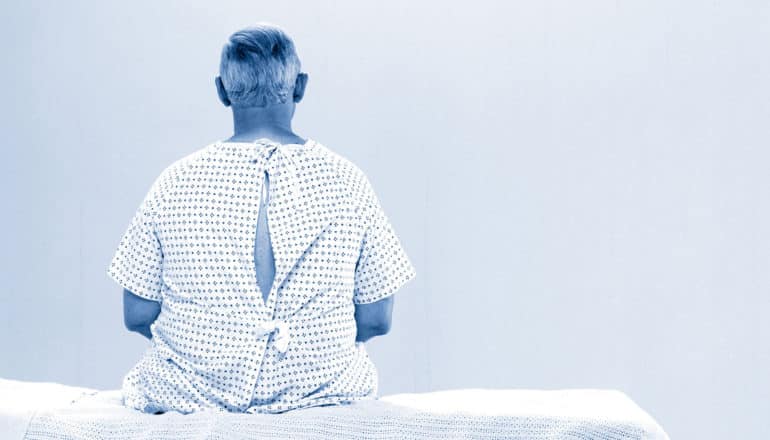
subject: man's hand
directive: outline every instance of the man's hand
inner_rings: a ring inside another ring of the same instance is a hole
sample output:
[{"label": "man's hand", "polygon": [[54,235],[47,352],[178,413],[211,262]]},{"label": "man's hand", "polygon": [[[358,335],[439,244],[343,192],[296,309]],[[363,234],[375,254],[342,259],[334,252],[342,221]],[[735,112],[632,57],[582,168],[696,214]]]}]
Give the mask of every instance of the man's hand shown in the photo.
[{"label": "man's hand", "polygon": [[155,321],[159,314],[161,309],[161,303],[143,298],[136,295],[130,291],[124,288],[123,293],[124,323],[128,330],[140,333],[149,339],[153,339],[150,330],[150,325]]}]

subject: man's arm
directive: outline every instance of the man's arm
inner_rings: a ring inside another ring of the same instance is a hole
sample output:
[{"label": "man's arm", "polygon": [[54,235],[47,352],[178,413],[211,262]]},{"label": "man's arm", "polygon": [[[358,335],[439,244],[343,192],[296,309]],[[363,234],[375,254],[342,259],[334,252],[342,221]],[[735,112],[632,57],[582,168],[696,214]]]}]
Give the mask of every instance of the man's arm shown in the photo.
[{"label": "man's arm", "polygon": [[390,329],[392,321],[392,317],[393,299],[395,295],[391,295],[378,301],[367,304],[355,304],[355,318],[357,326],[357,332],[356,341],[365,342],[373,337],[387,334]]},{"label": "man's arm", "polygon": [[156,301],[146,299],[136,295],[127,289],[123,289],[124,323],[127,329],[144,335],[147,339],[153,339],[150,330],[150,326],[157,318],[161,309],[161,303]]}]

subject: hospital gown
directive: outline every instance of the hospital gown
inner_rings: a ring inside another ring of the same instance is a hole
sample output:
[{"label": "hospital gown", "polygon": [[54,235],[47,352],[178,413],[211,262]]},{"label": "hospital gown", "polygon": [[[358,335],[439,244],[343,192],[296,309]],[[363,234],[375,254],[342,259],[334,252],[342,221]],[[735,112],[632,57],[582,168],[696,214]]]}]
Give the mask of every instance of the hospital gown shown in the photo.
[{"label": "hospital gown", "polygon": [[[373,303],[392,294],[417,274],[367,178],[355,164],[310,138],[305,144],[280,144],[264,138],[251,142],[214,142],[169,165],[154,181],[120,241],[107,272],[120,285],[143,298],[160,302],[161,312],[150,328],[153,342],[122,380],[123,404],[147,413],[174,411],[185,413],[207,410],[254,413],[278,413],[308,407],[351,403],[357,400],[378,398],[378,373],[362,342],[356,342],[355,304]],[[269,176],[267,218],[275,266],[275,278],[264,302],[255,267],[255,235],[266,170]]]}]

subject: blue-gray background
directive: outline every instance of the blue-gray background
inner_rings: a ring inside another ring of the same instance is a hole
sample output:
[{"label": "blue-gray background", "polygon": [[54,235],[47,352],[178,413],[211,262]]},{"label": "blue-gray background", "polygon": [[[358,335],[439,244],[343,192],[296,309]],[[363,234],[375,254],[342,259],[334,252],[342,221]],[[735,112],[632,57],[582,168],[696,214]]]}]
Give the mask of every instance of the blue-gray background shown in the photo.
[{"label": "blue-gray background", "polygon": [[370,177],[393,224],[417,269],[418,277],[396,295],[393,332],[367,344],[379,368],[381,394],[467,387],[518,388],[615,388],[624,391],[657,419],[674,439],[770,438],[770,346],[770,206],[770,60],[770,10],[766,2],[647,1],[413,2],[278,2],[233,1],[161,2],[144,0],[128,2],[76,1],[3,1],[1,130],[2,248],[0,255],[2,377],[118,389],[123,374],[136,362],[149,341],[123,328],[120,289],[104,273],[120,237],[154,178],[171,162],[231,133],[230,112],[218,103],[213,82],[221,46],[232,31],[261,19],[278,23],[293,35],[310,82],[295,119],[297,133],[317,140],[357,163]]}]

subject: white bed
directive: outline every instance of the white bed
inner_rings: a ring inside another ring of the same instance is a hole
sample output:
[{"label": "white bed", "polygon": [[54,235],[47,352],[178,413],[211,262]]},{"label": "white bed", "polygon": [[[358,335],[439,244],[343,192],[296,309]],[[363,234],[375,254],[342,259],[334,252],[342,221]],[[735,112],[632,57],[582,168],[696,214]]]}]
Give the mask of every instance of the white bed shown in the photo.
[{"label": "white bed", "polygon": [[173,412],[160,415],[144,414],[122,406],[120,390],[100,390],[70,386],[49,382],[29,382],[0,379],[0,436],[4,439],[153,439],[327,439],[350,438],[373,439],[599,439],[607,440],[644,439],[668,440],[666,433],[650,416],[623,393],[612,390],[577,389],[573,390],[465,389],[388,395],[376,400],[358,402],[352,405],[310,408],[279,414],[239,414],[203,412],[186,415]]}]

